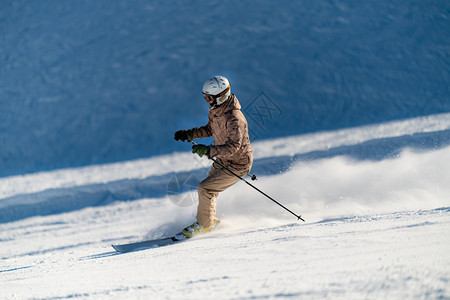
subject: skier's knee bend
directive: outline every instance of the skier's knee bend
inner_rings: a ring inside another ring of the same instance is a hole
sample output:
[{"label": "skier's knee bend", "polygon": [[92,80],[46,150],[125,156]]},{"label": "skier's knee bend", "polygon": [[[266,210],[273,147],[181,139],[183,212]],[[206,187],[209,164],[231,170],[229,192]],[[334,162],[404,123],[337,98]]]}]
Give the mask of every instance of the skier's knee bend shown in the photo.
[{"label": "skier's knee bend", "polygon": [[203,181],[199,183],[198,187],[197,191],[198,189],[199,194],[201,193],[205,194],[209,194],[214,193],[211,190],[211,185],[204,181]]},{"label": "skier's knee bend", "polygon": [[199,197],[204,198],[208,198],[208,199],[213,197],[212,193],[210,191],[200,184],[197,189]]}]

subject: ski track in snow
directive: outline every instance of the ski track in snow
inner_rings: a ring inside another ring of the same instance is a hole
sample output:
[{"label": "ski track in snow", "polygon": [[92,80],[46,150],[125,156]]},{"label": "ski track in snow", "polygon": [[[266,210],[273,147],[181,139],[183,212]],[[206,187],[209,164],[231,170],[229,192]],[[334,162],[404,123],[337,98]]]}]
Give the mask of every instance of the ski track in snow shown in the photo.
[{"label": "ski track in snow", "polygon": [[[2,240],[6,229],[9,235],[16,234],[27,239],[18,246],[15,240],[3,241],[2,256],[0,271],[2,298],[51,298],[137,298],[141,297],[187,299],[321,298],[339,299],[360,298],[388,299],[424,299],[449,297],[448,274],[450,244],[443,236],[450,229],[449,208],[331,219],[306,224],[288,223],[276,220],[279,224],[275,226],[266,220],[261,223],[256,220],[242,227],[232,218],[225,220],[222,229],[211,234],[181,244],[118,255],[107,245],[130,232],[142,232],[143,227],[136,225],[148,221],[148,215],[141,213],[143,207],[153,206],[153,201],[141,200],[131,204],[132,208],[121,216],[121,221],[111,222],[116,216],[114,208],[107,212],[99,208],[83,210],[76,217],[60,216],[40,217],[10,225],[2,230]],[[138,239],[136,235],[126,239]]]},{"label": "ski track in snow", "polygon": [[[238,184],[221,194],[218,200],[218,215],[223,221],[220,230],[181,244],[118,255],[109,245],[171,235],[195,219],[196,204],[177,206],[173,197],[190,198],[191,190],[167,197],[167,181],[176,176],[202,176],[208,165],[204,160],[198,160],[189,153],[179,153],[142,160],[10,177],[0,179],[0,299],[120,298],[227,299],[289,298],[298,299],[362,299],[444,299],[450,297],[450,244],[447,236],[450,229],[450,149],[449,144],[450,114],[444,114],[414,119],[254,143],[256,172],[263,175],[254,184],[294,211],[303,215],[307,223],[296,223],[291,215],[243,183]],[[160,191],[148,188],[159,183],[164,185]],[[417,146],[424,141],[428,142],[422,148]]]}]

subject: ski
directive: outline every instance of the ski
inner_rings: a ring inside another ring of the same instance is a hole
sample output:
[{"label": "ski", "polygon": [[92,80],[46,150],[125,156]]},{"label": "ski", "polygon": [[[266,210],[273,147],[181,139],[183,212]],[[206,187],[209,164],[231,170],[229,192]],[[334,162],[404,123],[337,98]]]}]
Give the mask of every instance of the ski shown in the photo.
[{"label": "ski", "polygon": [[[117,252],[124,253],[135,251],[161,247],[170,245],[184,241],[191,238],[186,236],[181,232],[171,237],[164,238],[152,240],[147,240],[139,242],[117,245],[111,245]],[[216,219],[214,223],[210,230],[216,230],[217,226],[220,224],[220,220]],[[195,231],[192,228],[192,235],[200,233],[199,231]],[[198,223],[194,223],[194,224],[186,228],[188,228],[192,226]],[[204,233],[209,232],[208,230]]]},{"label": "ski", "polygon": [[173,244],[186,240],[187,239],[178,239],[174,236],[172,237],[164,238],[153,240],[149,240],[138,242],[118,245],[114,245],[114,243],[112,246],[117,252],[124,253],[152,248],[156,248]]}]

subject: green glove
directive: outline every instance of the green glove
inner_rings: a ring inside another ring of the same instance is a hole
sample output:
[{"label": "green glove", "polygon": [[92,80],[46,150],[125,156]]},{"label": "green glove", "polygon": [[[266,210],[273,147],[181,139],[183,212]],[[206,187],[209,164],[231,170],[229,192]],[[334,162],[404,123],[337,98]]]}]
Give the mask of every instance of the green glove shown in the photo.
[{"label": "green glove", "polygon": [[208,146],[201,144],[195,144],[197,145],[193,145],[192,149],[192,153],[196,153],[197,154],[201,157],[203,157],[205,154],[208,155],[210,150]]}]

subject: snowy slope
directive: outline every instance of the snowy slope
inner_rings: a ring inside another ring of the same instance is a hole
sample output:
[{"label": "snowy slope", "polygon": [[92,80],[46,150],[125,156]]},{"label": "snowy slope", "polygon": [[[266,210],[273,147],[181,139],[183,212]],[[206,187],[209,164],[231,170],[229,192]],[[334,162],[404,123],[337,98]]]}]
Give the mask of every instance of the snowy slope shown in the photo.
[{"label": "snowy slope", "polygon": [[[175,194],[183,192],[183,188],[167,186],[176,179],[183,182],[189,179],[192,187],[187,190],[194,188],[207,173],[210,163],[205,159],[197,159],[189,153],[181,153],[173,155],[157,156],[149,159],[71,169],[65,169],[49,172],[0,178],[0,222],[7,222],[38,214],[48,214],[64,212],[94,205],[105,205],[117,200],[132,200],[147,197],[165,197],[168,193]],[[264,176],[282,173],[290,169],[295,162],[302,161],[308,162],[324,158],[329,158],[343,155],[362,160],[379,160],[396,157],[406,148],[424,151],[446,147],[450,142],[450,113],[349,129],[261,141],[253,144],[255,161],[252,172]],[[336,172],[342,171],[336,165]],[[345,169],[345,162],[341,165]]]},{"label": "snowy slope", "polygon": [[[148,159],[4,178],[0,179],[0,298],[62,298],[251,299],[259,298],[330,299],[368,298],[375,299],[433,299],[450,297],[450,244],[446,233],[450,230],[450,149],[448,145],[450,122],[448,113],[426,117],[329,132],[324,132],[255,143],[255,171],[260,177],[255,184],[297,213],[301,213],[307,222],[302,223],[243,183],[239,183],[219,196],[218,216],[224,221],[220,230],[181,244],[122,255],[117,255],[109,245],[173,234],[194,220],[196,204],[189,201],[191,192],[180,187],[178,195],[171,188],[172,178],[203,177],[209,161],[196,159],[191,153],[181,153]],[[152,189],[159,184],[165,191]]]},{"label": "snowy slope", "polygon": [[[17,1],[3,0],[0,7],[0,176],[142,158],[184,150],[183,146],[172,141],[173,132],[181,128],[189,128],[206,122],[206,107],[200,92],[203,82],[212,75],[221,74],[230,78],[234,91],[242,103],[250,123],[252,140],[289,136],[324,130],[337,129],[440,113],[450,112],[450,45],[449,4],[447,0],[427,1],[416,0],[368,1],[349,0],[297,1],[193,1],[75,1]],[[262,91],[270,100],[269,104],[258,101]],[[260,120],[261,113],[269,117]]]},{"label": "snowy slope", "polygon": [[[449,282],[450,247],[446,234],[450,228],[449,208],[325,220],[304,225],[280,220],[256,224],[237,225],[235,220],[226,220],[222,230],[201,238],[172,246],[120,255],[115,254],[107,244],[119,241],[118,236],[145,231],[143,224],[150,224],[152,218],[141,210],[158,209],[153,200],[144,200],[125,206],[116,205],[108,210],[94,209],[64,216],[30,219],[29,221],[2,227],[2,240],[5,230],[12,236],[1,244],[11,245],[6,252],[2,246],[0,275],[1,299],[53,298],[114,299],[120,298],[135,299],[253,299],[257,298],[288,299],[445,299],[450,297]],[[28,239],[19,246],[12,239]],[[128,235],[129,240],[137,237]]]},{"label": "snowy slope", "polygon": [[[8,1],[0,2],[0,299],[137,299],[450,299],[450,184],[450,6],[447,0],[339,1],[190,1]],[[223,220],[220,230],[177,245],[119,255],[109,245],[172,235],[195,220],[197,183],[206,175],[211,162],[192,155],[189,144],[172,141],[173,131],[205,124],[207,108],[199,91],[204,81],[214,74],[227,75],[248,119],[255,160],[252,172],[260,178],[252,183],[306,219],[304,224],[241,181],[219,196],[217,216]]]}]

